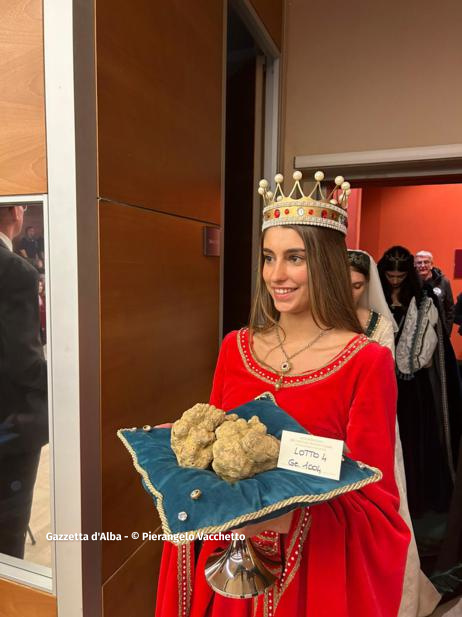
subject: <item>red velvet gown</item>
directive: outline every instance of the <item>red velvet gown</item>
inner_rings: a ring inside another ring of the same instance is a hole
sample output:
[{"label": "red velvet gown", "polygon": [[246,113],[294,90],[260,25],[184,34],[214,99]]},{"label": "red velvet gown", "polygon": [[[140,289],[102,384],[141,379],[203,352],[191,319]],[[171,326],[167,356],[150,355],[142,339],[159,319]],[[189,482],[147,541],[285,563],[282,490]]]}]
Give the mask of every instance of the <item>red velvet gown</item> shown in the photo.
[{"label": "red velvet gown", "polygon": [[226,411],[247,402],[265,391],[272,392],[280,406],[313,434],[345,440],[350,450],[349,456],[383,470],[383,479],[377,483],[339,497],[329,502],[296,511],[288,534],[265,533],[253,538],[264,552],[281,557],[284,565],[277,584],[268,593],[255,599],[228,599],[214,593],[205,581],[204,565],[208,556],[221,543],[206,541],[196,556],[194,542],[179,548],[165,542],[158,585],[156,617],[277,617],[281,616],[314,617],[396,617],[399,609],[407,551],[410,538],[408,529],[398,513],[399,499],[394,477],[394,452],[396,401],[396,384],[393,359],[389,350],[360,335],[355,336],[339,355],[322,369],[284,378],[282,389],[274,388],[279,376],[258,365],[249,344],[249,332],[246,328],[226,335],[220,350],[210,402]]}]

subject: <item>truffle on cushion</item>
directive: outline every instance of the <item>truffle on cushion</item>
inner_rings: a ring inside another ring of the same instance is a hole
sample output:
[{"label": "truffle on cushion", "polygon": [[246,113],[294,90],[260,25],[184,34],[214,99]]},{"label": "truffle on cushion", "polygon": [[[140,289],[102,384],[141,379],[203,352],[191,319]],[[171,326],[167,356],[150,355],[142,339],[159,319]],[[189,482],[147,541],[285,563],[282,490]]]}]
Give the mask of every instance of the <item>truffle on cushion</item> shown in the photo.
[{"label": "truffle on cushion", "polygon": [[[170,535],[173,543],[182,544],[207,534],[230,531],[244,525],[274,518],[299,507],[311,505],[332,499],[340,495],[378,481],[383,477],[379,469],[344,457],[339,481],[278,468],[259,473],[252,477],[232,483],[223,480],[211,469],[188,468],[180,467],[170,444],[170,428],[147,429],[121,429],[116,433],[131,454],[135,468],[142,476],[144,488],[152,495],[160,517],[164,533]],[[247,420],[256,415],[266,427],[268,434],[280,439],[283,430],[307,434],[306,430],[276,404],[269,393],[236,408],[230,411]]]}]

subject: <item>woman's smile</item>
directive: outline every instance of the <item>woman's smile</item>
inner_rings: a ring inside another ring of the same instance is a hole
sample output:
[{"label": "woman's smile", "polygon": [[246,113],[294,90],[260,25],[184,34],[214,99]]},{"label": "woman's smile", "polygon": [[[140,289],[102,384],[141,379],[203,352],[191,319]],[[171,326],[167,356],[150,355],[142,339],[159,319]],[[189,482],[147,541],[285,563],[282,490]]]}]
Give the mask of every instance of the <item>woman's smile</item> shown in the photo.
[{"label": "woman's smile", "polygon": [[297,287],[278,287],[276,288],[272,288],[272,294],[274,298],[279,300],[281,299],[285,299],[298,289]]}]

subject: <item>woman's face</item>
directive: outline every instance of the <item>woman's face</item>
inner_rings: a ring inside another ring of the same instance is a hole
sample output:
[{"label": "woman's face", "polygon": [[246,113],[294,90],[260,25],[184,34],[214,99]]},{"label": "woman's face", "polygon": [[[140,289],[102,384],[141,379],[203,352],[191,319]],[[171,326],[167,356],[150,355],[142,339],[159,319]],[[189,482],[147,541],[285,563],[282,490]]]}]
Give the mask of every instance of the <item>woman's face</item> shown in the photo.
[{"label": "woman's face", "polygon": [[305,246],[303,239],[295,230],[282,227],[272,227],[265,232],[263,244],[263,278],[269,293],[273,299],[276,310],[282,313],[299,313],[309,310],[308,275]]},{"label": "woman's face", "polygon": [[358,306],[360,300],[364,293],[366,289],[367,284],[367,280],[365,275],[361,273],[356,271],[352,268],[350,268],[353,298],[355,306]]},{"label": "woman's face", "polygon": [[392,271],[386,271],[385,274],[386,278],[392,289],[399,289],[407,276],[407,272],[397,271],[396,269]]}]

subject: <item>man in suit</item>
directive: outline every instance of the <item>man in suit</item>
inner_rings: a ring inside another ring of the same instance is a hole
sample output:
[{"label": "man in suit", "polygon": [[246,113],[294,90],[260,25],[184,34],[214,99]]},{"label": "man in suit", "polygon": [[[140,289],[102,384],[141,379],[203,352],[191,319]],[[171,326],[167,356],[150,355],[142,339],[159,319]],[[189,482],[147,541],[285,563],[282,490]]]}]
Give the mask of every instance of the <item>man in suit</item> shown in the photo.
[{"label": "man in suit", "polygon": [[34,487],[41,448],[48,440],[47,371],[40,338],[40,329],[38,295],[38,272],[27,260],[13,253],[12,240],[20,233],[26,206],[0,204],[0,552],[20,558],[24,556],[25,538],[29,521]]}]

